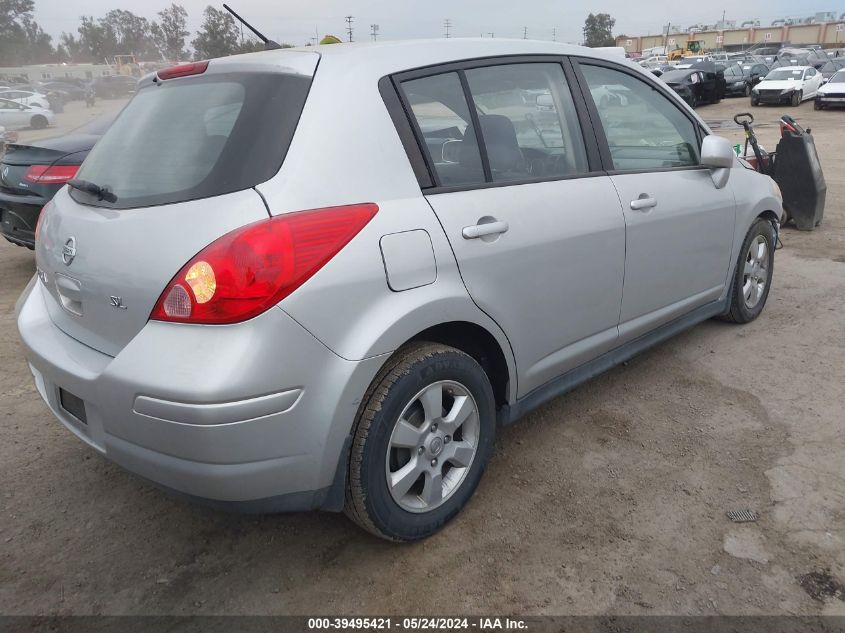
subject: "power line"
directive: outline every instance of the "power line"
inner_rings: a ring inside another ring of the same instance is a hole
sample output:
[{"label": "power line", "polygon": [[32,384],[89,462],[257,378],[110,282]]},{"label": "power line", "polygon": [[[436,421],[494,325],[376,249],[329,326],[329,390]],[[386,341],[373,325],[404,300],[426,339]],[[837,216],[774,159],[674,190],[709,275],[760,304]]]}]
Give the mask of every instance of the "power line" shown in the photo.
[{"label": "power line", "polygon": [[348,41],[351,42],[353,41],[353,29],[352,25],[355,18],[351,15],[345,16],[345,18],[347,25],[346,29],[348,36]]},{"label": "power line", "polygon": [[443,24],[445,31],[445,38],[450,38],[450,29],[452,28],[452,24],[451,20],[447,18],[447,19],[444,20]]}]

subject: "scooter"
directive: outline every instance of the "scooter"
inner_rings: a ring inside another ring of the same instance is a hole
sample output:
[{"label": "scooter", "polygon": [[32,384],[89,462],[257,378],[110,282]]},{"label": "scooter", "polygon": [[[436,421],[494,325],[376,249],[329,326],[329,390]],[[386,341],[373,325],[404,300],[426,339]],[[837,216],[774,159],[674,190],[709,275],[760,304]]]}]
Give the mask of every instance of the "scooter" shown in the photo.
[{"label": "scooter", "polygon": [[[770,176],[774,176],[774,154],[767,153],[759,144],[753,129],[754,118],[752,114],[747,112],[738,114],[733,117],[734,122],[743,127],[745,134],[745,141],[743,153],[741,157],[759,172]],[[748,148],[750,144],[754,155],[753,159],[748,154]]]},{"label": "scooter", "polygon": [[[746,140],[742,158],[759,172],[773,178],[779,187],[783,197],[784,216],[780,219],[782,226],[792,219],[799,230],[812,230],[822,223],[826,194],[826,184],[810,129],[804,129],[789,115],[783,115],[780,120],[781,137],[775,152],[768,153],[759,145],[752,126],[754,119],[750,113],[739,113],[733,120],[745,130]],[[754,157],[748,155],[749,144]]]}]

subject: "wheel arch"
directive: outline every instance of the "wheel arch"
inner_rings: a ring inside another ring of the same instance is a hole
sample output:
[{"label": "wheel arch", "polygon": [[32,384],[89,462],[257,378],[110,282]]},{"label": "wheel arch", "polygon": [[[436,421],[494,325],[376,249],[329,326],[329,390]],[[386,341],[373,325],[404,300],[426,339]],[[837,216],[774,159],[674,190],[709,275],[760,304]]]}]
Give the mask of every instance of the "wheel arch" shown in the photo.
[{"label": "wheel arch", "polygon": [[477,361],[485,371],[492,386],[497,408],[510,403],[512,387],[515,391],[515,375],[512,375],[510,364],[499,342],[488,330],[478,324],[466,321],[450,321],[424,329],[405,342],[425,341],[439,343],[459,349]]}]

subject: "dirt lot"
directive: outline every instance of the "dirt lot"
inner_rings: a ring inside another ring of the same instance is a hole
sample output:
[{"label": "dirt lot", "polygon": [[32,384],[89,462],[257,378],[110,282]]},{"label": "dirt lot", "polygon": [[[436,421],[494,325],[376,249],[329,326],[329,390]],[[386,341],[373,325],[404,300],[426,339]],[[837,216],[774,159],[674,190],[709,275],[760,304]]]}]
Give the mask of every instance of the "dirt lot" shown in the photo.
[{"label": "dirt lot", "polygon": [[[402,547],[382,542],[353,527],[342,515],[318,514],[254,517],[221,514],[172,499],[94,454],[54,420],[36,394],[15,333],[12,304],[34,271],[31,251],[0,244],[0,376],[0,614],[313,614],[317,613],[710,614],[845,614],[845,603],[827,574],[845,580],[845,435],[843,429],[845,382],[845,112],[815,112],[808,103],[798,108],[757,108],[763,144],[773,149],[778,115],[787,109],[814,130],[829,189],[825,223],[812,234],[785,228],[768,306],[761,318],[746,327],[707,322],[553,402],[499,435],[496,454],[473,502],[445,531],[425,542]],[[722,121],[748,106],[744,98],[700,109],[707,121]],[[760,514],[757,523],[733,524],[725,512],[746,507]],[[720,131],[739,141],[737,130]]]}]

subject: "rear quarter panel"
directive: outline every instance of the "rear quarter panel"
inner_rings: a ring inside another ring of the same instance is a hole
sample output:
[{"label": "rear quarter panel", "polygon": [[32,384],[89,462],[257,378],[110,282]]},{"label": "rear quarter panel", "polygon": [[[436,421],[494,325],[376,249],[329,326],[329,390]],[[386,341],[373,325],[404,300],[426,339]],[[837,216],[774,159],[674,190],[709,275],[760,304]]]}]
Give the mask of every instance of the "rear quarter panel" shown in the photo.
[{"label": "rear quarter panel", "polygon": [[[275,178],[256,187],[266,200],[272,215],[337,205],[376,202],[380,210],[367,226],[319,272],[280,304],[281,308],[341,357],[354,361],[391,352],[421,331],[444,322],[465,321],[481,325],[496,338],[510,366],[512,390],[516,388],[513,357],[508,340],[499,327],[471,301],[460,276],[453,252],[439,222],[424,197],[378,89],[378,78],[395,70],[386,59],[384,69],[369,67],[363,73],[344,56],[323,56],[284,165]],[[396,293],[389,288],[379,241],[386,234],[422,229],[430,236],[437,269],[434,283]]]}]

